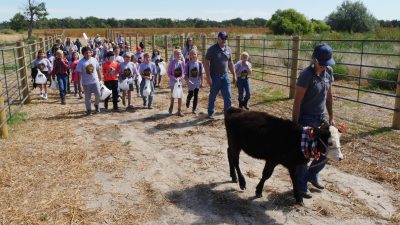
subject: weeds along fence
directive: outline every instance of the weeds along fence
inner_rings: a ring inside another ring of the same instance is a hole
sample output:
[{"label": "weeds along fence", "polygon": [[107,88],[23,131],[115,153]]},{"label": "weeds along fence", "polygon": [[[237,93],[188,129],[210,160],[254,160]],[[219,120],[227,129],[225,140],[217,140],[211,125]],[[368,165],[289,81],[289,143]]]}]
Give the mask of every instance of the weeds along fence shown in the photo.
[{"label": "weeds along fence", "polygon": [[19,111],[22,105],[30,102],[30,70],[32,63],[36,57],[39,50],[45,51],[51,48],[57,38],[63,38],[63,35],[54,35],[45,37],[31,43],[18,42],[12,47],[0,48],[0,136],[7,139],[8,133],[8,127],[7,122],[13,115]]},{"label": "weeds along fence", "polygon": [[[334,58],[337,63],[333,67],[335,81],[333,85],[334,89],[334,97],[341,100],[348,101],[393,111],[392,127],[400,130],[400,40],[376,40],[348,39],[344,40],[330,39],[303,39],[299,37],[287,38],[258,38],[234,36],[229,38],[228,43],[234,53],[234,61],[239,60],[241,52],[245,51],[249,53],[253,68],[253,72],[250,78],[275,85],[287,87],[289,91],[289,99],[294,97],[296,82],[299,72],[310,64],[313,49],[316,45],[324,43],[329,44],[334,50]],[[125,41],[132,46],[138,46],[139,42],[143,42],[149,53],[156,47],[166,60],[170,59],[174,48],[178,46],[183,48],[187,38],[183,35],[149,35],[138,33],[125,33]],[[203,59],[207,48],[216,43],[216,36],[208,37],[197,33],[189,34],[199,51],[199,57]],[[106,38],[116,41],[119,31],[106,30]]]}]

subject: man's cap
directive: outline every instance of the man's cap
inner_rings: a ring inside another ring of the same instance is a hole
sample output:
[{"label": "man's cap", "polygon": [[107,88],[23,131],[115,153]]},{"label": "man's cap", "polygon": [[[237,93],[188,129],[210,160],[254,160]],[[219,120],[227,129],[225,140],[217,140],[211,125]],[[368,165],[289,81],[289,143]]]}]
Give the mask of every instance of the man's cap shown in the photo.
[{"label": "man's cap", "polygon": [[331,47],[329,45],[325,44],[323,44],[316,46],[314,49],[314,56],[318,61],[318,63],[322,66],[328,66],[336,64],[333,58],[333,51]]},{"label": "man's cap", "polygon": [[141,51],[142,49],[142,48],[138,46],[136,49],[137,51]]},{"label": "man's cap", "polygon": [[227,38],[228,36],[229,35],[225,32],[219,32],[218,34],[218,38]]}]

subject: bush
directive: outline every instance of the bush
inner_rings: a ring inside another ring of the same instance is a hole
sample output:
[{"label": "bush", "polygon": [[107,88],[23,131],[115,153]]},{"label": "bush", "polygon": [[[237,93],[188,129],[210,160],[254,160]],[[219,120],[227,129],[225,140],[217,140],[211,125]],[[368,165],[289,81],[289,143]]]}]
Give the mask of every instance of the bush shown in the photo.
[{"label": "bush", "polygon": [[349,69],[346,65],[336,64],[332,66],[334,74],[334,77],[335,81],[342,80],[351,80],[351,77],[349,77]]},{"label": "bush", "polygon": [[272,15],[271,19],[267,21],[267,26],[271,28],[275,35],[276,34],[286,34],[290,35],[295,34],[305,34],[310,32],[311,28],[310,22],[308,21],[304,15],[300,13],[293,9],[288,9],[284,10],[278,10]]},{"label": "bush", "polygon": [[[389,90],[392,91],[396,89],[396,83],[386,82],[389,81],[393,81],[397,82],[397,77],[399,73],[398,70],[389,70],[379,69],[375,69],[368,73],[368,78],[370,78],[379,79],[383,81],[375,80],[368,80],[368,87],[372,89],[377,89],[377,88],[385,90]],[[400,69],[400,66],[398,66],[397,69]]]}]

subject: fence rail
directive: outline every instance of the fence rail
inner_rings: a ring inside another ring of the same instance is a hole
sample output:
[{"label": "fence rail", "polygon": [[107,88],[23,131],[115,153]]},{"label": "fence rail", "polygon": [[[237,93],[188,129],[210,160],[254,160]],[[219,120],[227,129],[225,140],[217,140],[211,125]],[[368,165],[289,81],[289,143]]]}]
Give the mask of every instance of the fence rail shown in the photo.
[{"label": "fence rail", "polygon": [[[229,44],[234,54],[235,61],[239,60],[241,51],[246,51],[250,54],[253,67],[253,72],[251,78],[275,85],[286,86],[289,90],[289,97],[293,98],[297,78],[300,71],[310,65],[313,49],[317,44],[326,43],[333,47],[336,64],[333,68],[335,80],[333,84],[335,91],[334,98],[349,101],[393,111],[393,128],[400,129],[400,40],[378,40],[350,39],[341,40],[331,39],[302,39],[297,37],[289,38],[243,38],[237,36],[229,38]],[[148,36],[138,33],[124,33],[125,39],[132,46],[137,46],[141,40],[145,44],[147,52],[157,48],[166,60],[170,59],[174,47],[179,46],[183,49],[185,39],[184,35],[156,35]],[[199,57],[204,59],[206,49],[217,41],[216,37],[209,37],[199,34],[195,34],[191,36],[199,51]],[[119,30],[106,30],[106,38],[116,41]]]},{"label": "fence rail", "polygon": [[55,35],[42,38],[40,38],[38,43],[37,41],[27,44],[21,41],[16,43],[15,46],[10,47],[0,48],[0,124],[0,136],[7,139],[8,133],[8,127],[7,122],[13,115],[19,111],[23,104],[26,104],[30,102],[30,90],[29,86],[30,82],[29,75],[31,66],[39,50],[47,51],[55,42],[55,38],[62,38],[62,35]]}]

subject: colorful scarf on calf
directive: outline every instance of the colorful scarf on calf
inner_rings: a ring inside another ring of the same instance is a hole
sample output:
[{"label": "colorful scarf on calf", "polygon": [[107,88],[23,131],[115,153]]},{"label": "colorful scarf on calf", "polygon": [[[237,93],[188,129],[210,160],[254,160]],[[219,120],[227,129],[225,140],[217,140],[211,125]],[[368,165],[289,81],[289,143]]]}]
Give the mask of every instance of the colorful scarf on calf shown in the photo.
[{"label": "colorful scarf on calf", "polygon": [[317,141],[314,136],[313,129],[314,128],[308,127],[303,127],[301,139],[301,150],[305,158],[308,159],[314,158],[315,159],[319,159],[320,155],[320,152],[318,151],[316,147],[317,145]]}]

